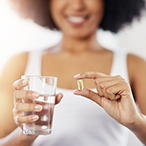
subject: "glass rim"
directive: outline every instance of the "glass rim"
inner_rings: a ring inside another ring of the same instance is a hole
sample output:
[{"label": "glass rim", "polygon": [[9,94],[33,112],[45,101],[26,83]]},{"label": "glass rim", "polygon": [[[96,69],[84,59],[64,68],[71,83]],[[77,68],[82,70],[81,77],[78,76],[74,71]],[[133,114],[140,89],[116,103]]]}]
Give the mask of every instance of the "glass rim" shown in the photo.
[{"label": "glass rim", "polygon": [[37,78],[51,78],[54,79],[52,78],[57,79],[57,77],[53,76],[47,76],[35,75],[22,75],[21,78],[23,77],[27,77],[30,78],[28,77]]}]

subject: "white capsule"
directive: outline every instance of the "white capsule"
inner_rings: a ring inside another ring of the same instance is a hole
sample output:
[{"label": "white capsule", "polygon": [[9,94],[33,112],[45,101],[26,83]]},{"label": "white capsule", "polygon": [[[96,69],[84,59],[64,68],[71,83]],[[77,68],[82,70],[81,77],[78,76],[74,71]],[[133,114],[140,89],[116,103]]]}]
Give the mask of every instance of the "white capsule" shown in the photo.
[{"label": "white capsule", "polygon": [[83,80],[77,80],[78,88],[79,90],[83,90],[84,89]]}]

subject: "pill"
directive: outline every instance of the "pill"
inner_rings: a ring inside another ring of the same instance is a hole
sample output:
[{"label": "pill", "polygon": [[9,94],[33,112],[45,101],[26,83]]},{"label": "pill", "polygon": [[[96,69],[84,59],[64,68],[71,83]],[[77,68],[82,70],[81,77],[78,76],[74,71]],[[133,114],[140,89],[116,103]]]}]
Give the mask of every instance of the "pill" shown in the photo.
[{"label": "pill", "polygon": [[83,90],[84,89],[83,80],[77,80],[78,88],[79,90]]}]

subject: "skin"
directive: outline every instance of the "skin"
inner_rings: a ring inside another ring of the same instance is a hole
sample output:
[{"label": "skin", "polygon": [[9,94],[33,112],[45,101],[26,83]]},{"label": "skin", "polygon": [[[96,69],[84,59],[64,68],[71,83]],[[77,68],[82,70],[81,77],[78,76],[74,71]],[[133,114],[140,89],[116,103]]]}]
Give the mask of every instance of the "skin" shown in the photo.
[{"label": "skin", "polygon": [[[41,73],[45,76],[58,76],[58,87],[68,89],[76,89],[77,87],[76,79],[84,79],[84,84],[86,88],[82,91],[75,90],[74,94],[83,96],[89,98],[104,108],[106,112],[120,123],[127,127],[136,134],[139,139],[145,144],[146,143],[144,135],[146,135],[146,122],[144,114],[146,114],[146,97],[145,99],[146,91],[144,88],[146,87],[146,64],[144,60],[134,55],[129,54],[127,58],[128,70],[131,88],[129,86],[122,77],[118,76],[112,77],[109,75],[111,69],[113,56],[112,52],[100,46],[96,38],[96,31],[104,15],[104,4],[102,0],[63,0],[51,0],[51,10],[53,19],[63,33],[63,37],[60,43],[55,46],[44,51],[44,54],[42,60],[42,68]],[[0,145],[16,145],[14,146],[21,145],[30,146],[37,137],[38,136],[27,136],[22,133],[22,123],[35,122],[38,118],[34,115],[28,116],[22,116],[22,111],[41,111],[42,107],[36,109],[35,105],[22,103],[22,99],[27,99],[38,98],[38,93],[31,91],[24,91],[20,89],[28,84],[25,80],[21,80],[20,76],[24,74],[27,63],[28,56],[28,52],[18,54],[12,57],[5,66],[1,75],[0,84],[0,103],[3,103],[0,107],[0,114],[1,120],[0,129]],[[76,26],[69,23],[67,17],[70,16],[87,16],[88,18],[82,25]],[[135,107],[135,102],[132,96],[132,91],[142,114],[138,113]],[[63,96],[62,92],[56,95],[56,104],[59,103]],[[98,93],[93,92],[89,89],[96,87]],[[80,74],[74,78],[73,75],[80,73]]]},{"label": "skin", "polygon": [[146,130],[146,123],[145,125],[146,120],[146,116],[138,112],[133,98],[130,86],[126,82],[121,76],[111,76],[107,75],[97,72],[93,71],[95,72],[83,72],[75,76],[74,76],[77,80],[80,79],[93,79],[95,84],[96,90],[97,88],[98,93],[94,92],[88,89],[80,90],[78,90],[78,89],[74,91],[74,94],[79,95],[81,95],[90,99],[99,105],[113,118],[119,123],[130,129],[141,141],[145,146],[146,144],[146,136],[145,138]]}]

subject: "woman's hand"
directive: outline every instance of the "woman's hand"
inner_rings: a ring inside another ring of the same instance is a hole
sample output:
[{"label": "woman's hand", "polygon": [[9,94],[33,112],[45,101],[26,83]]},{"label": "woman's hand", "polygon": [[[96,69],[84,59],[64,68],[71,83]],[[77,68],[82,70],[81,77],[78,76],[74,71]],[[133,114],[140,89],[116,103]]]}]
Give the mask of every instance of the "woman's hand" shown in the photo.
[{"label": "woman's hand", "polygon": [[118,75],[119,76],[111,76],[107,75],[97,72],[83,72],[73,77],[78,80],[79,79],[93,79],[94,81],[97,92],[97,93],[90,90],[89,89],[79,90],[78,89],[74,91],[74,94],[84,96],[90,99],[98,104],[102,107],[103,107],[106,112],[118,122],[123,125],[129,128],[134,124],[139,116],[139,114],[136,109],[136,108],[132,95],[130,87],[122,77]]},{"label": "woman's hand", "polygon": [[[29,84],[28,83],[26,80],[22,79],[21,79],[19,80],[18,80],[13,83],[13,87],[15,91],[13,97],[14,95],[14,106],[13,113],[15,122],[22,130],[22,124],[25,123],[29,123],[37,121],[39,117],[37,116],[39,115],[33,115],[25,116],[21,113],[26,112],[40,112],[42,110],[42,106],[38,104],[27,103],[23,103],[22,100],[31,100],[36,99],[40,96],[39,95],[38,93],[33,91],[27,91],[22,89]],[[58,104],[61,100],[63,96],[63,94],[61,93],[57,94],[56,97],[55,104]]]}]

